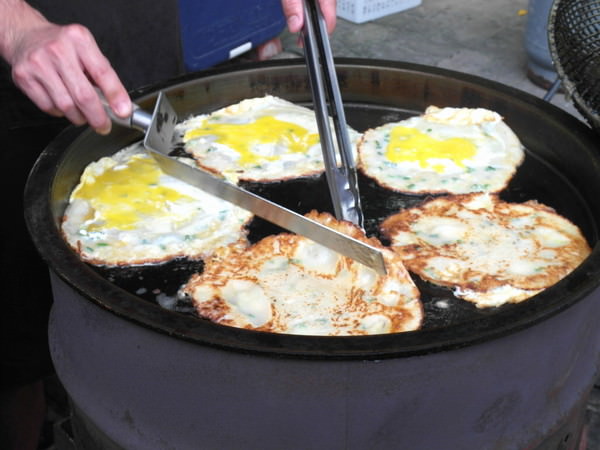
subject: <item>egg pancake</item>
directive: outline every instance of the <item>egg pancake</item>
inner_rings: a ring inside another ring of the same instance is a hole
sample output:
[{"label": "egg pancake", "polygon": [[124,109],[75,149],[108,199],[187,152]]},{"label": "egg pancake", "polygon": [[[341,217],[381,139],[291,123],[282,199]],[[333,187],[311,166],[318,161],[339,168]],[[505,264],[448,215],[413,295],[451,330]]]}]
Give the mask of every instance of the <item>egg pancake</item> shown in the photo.
[{"label": "egg pancake", "polygon": [[509,203],[500,200],[497,195],[477,193],[437,198],[389,217],[381,225],[382,233],[390,239],[393,250],[400,256],[408,269],[422,278],[436,284],[451,287],[457,297],[470,301],[480,307],[500,306],[505,303],[518,303],[534,295],[557,282],[574,270],[590,253],[590,247],[578,227],[552,209],[537,202]]},{"label": "egg pancake", "polygon": [[524,159],[524,151],[518,138],[497,113],[481,108],[439,108],[430,105],[423,115],[398,122],[389,123],[365,132],[359,144],[359,169],[383,187],[400,192],[416,194],[433,193],[450,193],[459,194],[475,192],[487,192],[496,193],[504,189]]},{"label": "egg pancake", "polygon": [[243,246],[247,245],[245,225],[253,217],[250,213],[163,173],[153,158],[147,154],[139,142],[111,156],[105,157],[88,165],[81,176],[80,182],[71,194],[62,225],[62,231],[67,241],[80,255],[83,260],[98,265],[129,265],[161,262],[178,257],[198,259],[209,255],[216,247],[233,243]]},{"label": "egg pancake", "polygon": [[270,332],[309,335],[358,335],[377,334],[415,330],[422,322],[423,310],[417,289],[397,254],[382,246],[376,238],[366,238],[364,232],[349,222],[339,222],[327,213],[317,213],[313,211],[307,216],[325,225],[382,249],[388,273],[383,277],[365,266],[298,235],[287,233],[269,236],[246,249],[230,246],[219,249],[206,261],[203,273],[194,275],[181,291],[182,296],[191,298],[200,316],[224,325]]},{"label": "egg pancake", "polygon": [[[261,182],[282,180],[319,174],[324,171],[323,159],[316,119],[313,111],[280,98],[268,95],[264,97],[248,99],[206,115],[197,116],[184,121],[175,128],[182,136],[185,150],[193,156],[199,166],[205,169],[222,175],[234,183],[240,180]],[[355,156],[359,133],[349,128],[349,134]]]}]

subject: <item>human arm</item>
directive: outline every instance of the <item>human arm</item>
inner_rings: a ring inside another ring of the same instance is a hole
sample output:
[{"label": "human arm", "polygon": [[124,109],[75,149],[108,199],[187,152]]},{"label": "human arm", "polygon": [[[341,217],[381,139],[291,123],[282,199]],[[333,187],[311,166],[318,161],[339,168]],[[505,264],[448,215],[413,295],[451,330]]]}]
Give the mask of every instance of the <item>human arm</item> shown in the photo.
[{"label": "human arm", "polygon": [[131,111],[131,102],[125,89],[109,62],[99,49],[90,31],[80,24],[60,25],[49,22],[36,10],[22,0],[0,0],[0,55],[11,65],[13,81],[41,110],[56,116],[64,116],[76,125],[87,123],[99,133],[108,133],[111,127],[111,123],[94,88],[100,89],[117,115],[125,118]]},{"label": "human arm", "polygon": [[[289,31],[293,33],[299,32],[302,28],[304,22],[303,13],[303,0],[282,0],[283,11],[286,18]],[[330,33],[334,30],[336,23],[336,0],[318,0],[322,12],[326,23],[328,32]]]}]

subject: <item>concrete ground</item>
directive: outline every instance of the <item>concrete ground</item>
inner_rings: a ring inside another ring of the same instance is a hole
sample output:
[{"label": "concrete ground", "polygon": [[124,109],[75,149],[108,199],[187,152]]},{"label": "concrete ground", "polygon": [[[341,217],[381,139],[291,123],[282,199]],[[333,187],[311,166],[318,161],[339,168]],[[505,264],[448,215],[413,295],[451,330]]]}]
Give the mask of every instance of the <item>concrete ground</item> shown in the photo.
[{"label": "concrete ground", "polygon": [[[420,6],[364,23],[358,24],[339,18],[336,29],[330,39],[334,57],[373,58],[417,63],[464,72],[500,82],[542,98],[547,91],[529,80],[527,76],[528,57],[525,45],[526,22],[533,16],[528,13],[528,0],[496,0],[492,1],[470,0],[423,0]],[[284,51],[281,57],[302,55],[302,50],[296,45],[297,37],[284,30],[281,36]],[[581,119],[573,104],[561,93],[557,93],[551,102]],[[536,46],[544,46],[546,42],[536,41]]]}]

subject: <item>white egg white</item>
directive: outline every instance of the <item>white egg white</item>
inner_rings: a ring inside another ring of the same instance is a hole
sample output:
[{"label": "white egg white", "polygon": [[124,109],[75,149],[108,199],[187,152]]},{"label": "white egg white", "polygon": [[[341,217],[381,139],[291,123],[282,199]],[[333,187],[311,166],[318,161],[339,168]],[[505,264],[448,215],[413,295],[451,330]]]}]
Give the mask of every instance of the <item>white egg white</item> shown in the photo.
[{"label": "white egg white", "polygon": [[[221,174],[232,182],[240,180],[264,182],[316,175],[324,171],[323,158],[318,136],[318,128],[314,112],[310,109],[270,95],[248,99],[208,114],[191,117],[177,126],[177,131],[181,134],[185,149],[194,157],[198,165],[210,171]],[[349,127],[348,131],[355,159],[356,147],[360,134]],[[201,132],[202,127],[211,126],[215,132]]]},{"label": "white egg white", "polygon": [[105,157],[88,165],[83,172],[80,182],[72,193],[64,215],[62,230],[65,239],[80,255],[83,260],[100,265],[130,265],[161,262],[177,257],[200,258],[210,255],[217,247],[234,243],[243,246],[247,245],[245,225],[253,217],[250,213],[163,173],[151,156],[147,154],[139,142],[111,156]]},{"label": "white egg white", "polygon": [[481,108],[438,108],[431,106],[420,116],[415,116],[399,122],[389,123],[365,132],[359,146],[359,169],[383,187],[407,193],[455,193],[488,192],[495,193],[505,188],[524,158],[523,148],[518,138],[497,113]]}]

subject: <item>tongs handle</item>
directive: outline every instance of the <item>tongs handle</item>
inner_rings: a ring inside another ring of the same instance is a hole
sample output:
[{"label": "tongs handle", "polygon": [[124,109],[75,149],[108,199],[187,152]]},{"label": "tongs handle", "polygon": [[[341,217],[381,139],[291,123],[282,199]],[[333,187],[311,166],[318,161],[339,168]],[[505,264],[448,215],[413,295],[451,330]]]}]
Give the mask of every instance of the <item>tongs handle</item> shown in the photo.
[{"label": "tongs handle", "polygon": [[[304,0],[304,27],[302,32],[306,60],[321,143],[328,184],[333,204],[335,216],[340,220],[348,220],[363,228],[364,221],[361,208],[356,169],[349,136],[331,49],[324,19],[317,1],[313,0]],[[341,167],[338,167],[335,147],[333,142],[329,119],[328,103],[331,112],[340,156]]]}]

